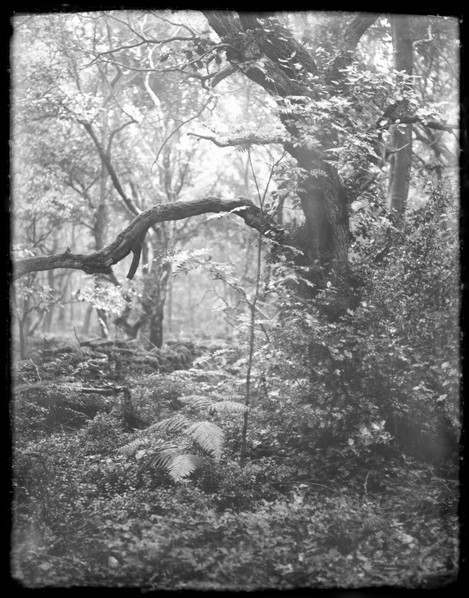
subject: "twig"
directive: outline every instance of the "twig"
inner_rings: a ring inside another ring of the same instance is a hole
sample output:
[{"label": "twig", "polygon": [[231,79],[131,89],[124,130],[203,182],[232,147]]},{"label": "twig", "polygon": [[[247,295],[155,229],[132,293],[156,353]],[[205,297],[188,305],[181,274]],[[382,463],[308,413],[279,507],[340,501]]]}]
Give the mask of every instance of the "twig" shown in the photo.
[{"label": "twig", "polygon": [[76,331],[76,327],[74,325],[73,329],[75,337],[78,343],[79,348],[81,349],[81,343],[78,336]]},{"label": "twig", "polygon": [[32,363],[36,370],[39,382],[43,382],[42,381],[39,370],[37,366],[31,358],[30,359],[31,363]]},{"label": "twig", "polygon": [[203,111],[207,108],[212,98],[209,97],[208,101],[203,105],[199,112],[192,116],[186,120],[181,122],[170,134],[163,142],[158,151],[154,161],[152,167],[156,164],[160,155],[162,151],[165,146],[174,135],[186,124],[190,122],[201,115]]}]

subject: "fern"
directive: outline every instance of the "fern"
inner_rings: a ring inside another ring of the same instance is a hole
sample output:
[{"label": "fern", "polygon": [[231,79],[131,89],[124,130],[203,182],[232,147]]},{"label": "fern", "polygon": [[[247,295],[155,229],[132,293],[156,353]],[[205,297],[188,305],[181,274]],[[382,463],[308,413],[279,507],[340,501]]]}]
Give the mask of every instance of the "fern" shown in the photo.
[{"label": "fern", "polygon": [[[123,446],[118,449],[118,452],[126,457],[130,457],[136,454],[139,448],[143,447],[145,449],[155,450],[164,444],[163,440],[159,438],[149,438],[146,434],[143,436],[141,435],[132,441]],[[147,431],[145,429],[145,434]]]},{"label": "fern", "polygon": [[240,402],[229,400],[225,400],[216,402],[211,405],[209,412],[214,413],[242,414],[248,411],[249,407]]},{"label": "fern", "polygon": [[166,470],[173,480],[177,482],[193,473],[204,461],[202,457],[189,453],[184,453],[180,447],[169,447],[159,451],[153,457],[149,463],[149,465],[154,467],[157,470]]},{"label": "fern", "polygon": [[140,447],[144,446],[148,446],[150,439],[146,438],[139,437],[124,446],[119,448],[119,453],[123,454],[126,457],[130,457],[134,455]]},{"label": "fern", "polygon": [[179,433],[184,432],[185,428],[191,423],[184,415],[178,414],[177,415],[167,418],[149,426],[146,430],[147,433],[151,433],[158,432],[165,433],[172,432]]},{"label": "fern", "polygon": [[196,395],[192,394],[193,395],[188,395],[181,397],[179,397],[179,401],[192,408],[208,409],[212,406],[213,402],[212,400],[204,396],[200,395]]},{"label": "fern", "polygon": [[167,446],[160,449],[153,455],[148,463],[148,465],[155,468],[156,470],[161,469],[169,470],[171,464],[174,459],[182,454],[182,449],[179,447],[171,446]]},{"label": "fern", "polygon": [[167,466],[168,472],[174,481],[179,481],[192,473],[204,462],[203,458],[193,454],[186,453],[175,456]]},{"label": "fern", "polygon": [[206,421],[198,422],[191,425],[186,431],[187,435],[191,437],[202,449],[212,455],[216,460],[220,460],[224,438],[224,433],[222,429],[214,423]]},{"label": "fern", "polygon": [[[220,460],[224,438],[224,434],[220,427],[210,421],[193,422],[179,414],[154,424],[145,430],[143,434],[119,449],[120,453],[127,457],[135,456],[139,448],[143,447],[150,453],[150,457],[145,466],[166,470],[174,481],[178,481],[189,475],[204,461],[202,457],[185,452],[189,447],[187,440],[194,442],[204,451],[217,460]],[[178,446],[168,445],[159,436],[155,437],[156,432],[161,433],[175,432],[182,433],[187,437],[186,442],[182,441]],[[210,400],[205,399],[206,404],[213,406]],[[204,397],[195,397],[201,401]]]},{"label": "fern", "polygon": [[[235,400],[229,400],[215,401],[208,397],[200,395],[188,395],[178,399],[189,407],[197,408],[207,410],[207,413],[212,414],[217,413],[240,414],[245,413],[249,408],[242,403]],[[236,398],[236,395],[232,395]]]},{"label": "fern", "polygon": [[210,361],[212,357],[211,353],[207,351],[198,357],[193,361],[193,368],[200,368],[200,367],[205,365]]}]

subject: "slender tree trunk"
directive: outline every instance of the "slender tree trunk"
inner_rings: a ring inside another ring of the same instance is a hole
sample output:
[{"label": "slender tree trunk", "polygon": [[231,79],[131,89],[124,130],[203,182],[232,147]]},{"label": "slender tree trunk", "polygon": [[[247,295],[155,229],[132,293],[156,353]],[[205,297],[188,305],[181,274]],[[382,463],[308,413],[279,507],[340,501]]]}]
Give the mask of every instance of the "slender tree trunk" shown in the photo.
[{"label": "slender tree trunk", "polygon": [[[390,148],[391,152],[390,167],[390,174],[388,190],[388,202],[390,210],[399,217],[403,217],[406,207],[410,181],[412,157],[412,125],[396,124],[392,126]],[[394,58],[394,69],[407,75],[412,75],[413,66],[412,42],[408,16],[392,16],[391,20]]]},{"label": "slender tree trunk", "polygon": [[192,283],[191,279],[188,277],[186,278],[187,284],[187,309],[189,316],[189,327],[191,335],[193,334],[194,330],[194,322],[192,304]]},{"label": "slender tree trunk", "polygon": [[149,331],[149,339],[151,344],[159,348],[162,346],[164,335],[164,310],[171,267],[171,263],[157,261],[153,263],[153,267],[150,273],[146,276],[145,285],[145,297],[142,304],[147,316]]},{"label": "slender tree trunk", "polygon": [[[67,293],[70,280],[70,273],[66,272],[61,282],[61,290],[60,295],[61,299],[65,300],[67,296]],[[63,305],[59,307],[58,323],[63,330],[65,327],[65,306]]]},{"label": "slender tree trunk", "polygon": [[256,276],[255,291],[252,300],[249,304],[250,317],[249,332],[249,350],[247,366],[245,397],[244,404],[246,408],[243,418],[243,423],[241,435],[240,466],[244,467],[246,463],[247,453],[247,440],[249,424],[249,407],[251,406],[252,396],[251,386],[252,382],[252,370],[254,362],[255,337],[256,329],[256,306],[259,299],[262,261],[262,234],[259,233],[257,247]]},{"label": "slender tree trunk", "polygon": [[89,330],[92,312],[93,312],[93,308],[92,305],[87,305],[86,308],[83,324],[82,328],[82,332],[85,336],[89,334]]},{"label": "slender tree trunk", "polygon": [[151,315],[150,326],[150,340],[151,344],[159,348],[161,348],[163,344],[163,332],[164,310],[164,306],[156,305]]},{"label": "slender tree trunk", "polygon": [[171,277],[169,277],[168,282],[167,299],[166,322],[168,333],[172,334],[172,321],[173,299],[173,282]]},{"label": "slender tree trunk", "polygon": [[27,327],[26,318],[18,318],[19,343],[19,347],[20,359],[22,360],[26,358],[27,344],[27,335],[26,331]]},{"label": "slender tree trunk", "polygon": [[[94,223],[93,232],[95,239],[95,250],[98,251],[104,247],[105,243],[105,233],[107,221],[106,191],[107,171],[104,164],[101,164],[101,171],[100,194],[100,201],[96,211]],[[108,317],[106,311],[97,309],[98,324],[103,338],[109,338]]]},{"label": "slender tree trunk", "polygon": [[[42,328],[43,333],[47,333],[50,332],[52,325],[54,310],[54,305],[51,305],[48,312],[45,315]],[[47,278],[48,284],[51,289],[54,289],[55,277],[55,271],[51,270],[47,272]],[[54,254],[56,249],[54,244]]]}]

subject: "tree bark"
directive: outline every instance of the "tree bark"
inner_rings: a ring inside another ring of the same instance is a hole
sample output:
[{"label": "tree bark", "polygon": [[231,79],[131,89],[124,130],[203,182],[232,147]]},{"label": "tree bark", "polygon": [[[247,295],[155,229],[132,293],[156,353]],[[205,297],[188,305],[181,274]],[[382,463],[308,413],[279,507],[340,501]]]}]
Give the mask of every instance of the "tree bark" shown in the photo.
[{"label": "tree bark", "polygon": [[[391,145],[390,174],[388,190],[388,202],[390,210],[399,218],[403,217],[406,207],[410,180],[412,157],[412,124],[398,124],[391,125]],[[412,76],[413,66],[412,42],[408,16],[393,15],[391,19],[394,59],[394,68],[398,71]]]},{"label": "tree bark", "polygon": [[93,311],[93,307],[91,305],[87,305],[86,309],[82,328],[82,332],[84,335],[88,335],[90,326],[91,316]]},{"label": "tree bark", "polygon": [[153,264],[151,272],[145,277],[144,286],[144,296],[141,302],[145,313],[145,318],[148,322],[149,336],[150,343],[160,349],[163,345],[164,323],[164,308],[166,300],[168,285],[171,269],[171,263],[162,261],[160,257]]},{"label": "tree bark", "polygon": [[[42,333],[49,333],[52,327],[52,324],[54,312],[54,305],[49,305],[49,309],[45,315],[43,322]],[[47,282],[50,288],[54,289],[55,278],[53,270],[47,273]]]},{"label": "tree bark", "polygon": [[[95,250],[98,251],[102,250],[105,245],[105,237],[107,218],[106,193],[106,183],[107,173],[104,163],[101,167],[100,194],[100,200],[95,215],[93,231],[95,239]],[[105,310],[97,308],[98,323],[102,338],[109,338],[108,321],[108,317]],[[98,282],[95,279],[95,284]]]}]

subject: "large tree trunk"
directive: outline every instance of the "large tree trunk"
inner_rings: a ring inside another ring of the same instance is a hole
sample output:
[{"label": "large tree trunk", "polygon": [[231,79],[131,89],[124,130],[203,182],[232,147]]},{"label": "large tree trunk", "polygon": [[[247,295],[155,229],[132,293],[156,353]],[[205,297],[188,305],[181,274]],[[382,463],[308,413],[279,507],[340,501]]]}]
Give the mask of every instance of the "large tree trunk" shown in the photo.
[{"label": "large tree trunk", "polygon": [[[302,168],[311,170],[322,171],[323,175],[312,174],[306,176],[302,186],[304,190],[299,192],[302,208],[305,218],[305,227],[308,237],[308,246],[302,248],[305,253],[311,267],[317,272],[318,265],[320,276],[323,280],[334,278],[333,282],[347,285],[348,273],[348,250],[350,237],[347,196],[336,171],[330,164],[326,163],[318,157],[316,152],[304,148],[290,147],[289,143],[284,147],[295,157]],[[315,282],[321,282],[314,276]]]},{"label": "large tree trunk", "polygon": [[[305,230],[308,238],[306,247],[302,247],[311,268],[312,280],[319,285],[329,280],[338,290],[341,301],[348,293],[348,250],[349,244],[348,199],[337,172],[331,164],[325,161],[325,147],[318,146],[313,149],[301,143],[303,121],[295,115],[285,115],[282,104],[283,98],[288,96],[315,97],[315,90],[310,77],[318,72],[314,59],[277,20],[261,14],[206,11],[205,15],[210,25],[227,46],[226,58],[249,78],[263,87],[278,102],[281,109],[281,119],[291,137],[291,141],[284,144],[285,150],[293,156],[306,173],[299,196],[305,219]],[[376,15],[360,15],[352,20],[345,32],[341,47],[326,76],[327,82],[338,86],[342,69],[351,62],[355,48],[364,32],[376,19]]]},{"label": "large tree trunk", "polygon": [[[391,128],[391,139],[390,148],[391,152],[390,165],[390,176],[388,190],[388,203],[391,211],[398,217],[403,217],[406,207],[410,180],[412,157],[412,124],[394,124]],[[409,20],[407,16],[391,16],[394,59],[394,68],[398,71],[412,76],[413,66],[412,41],[409,25]]]}]

